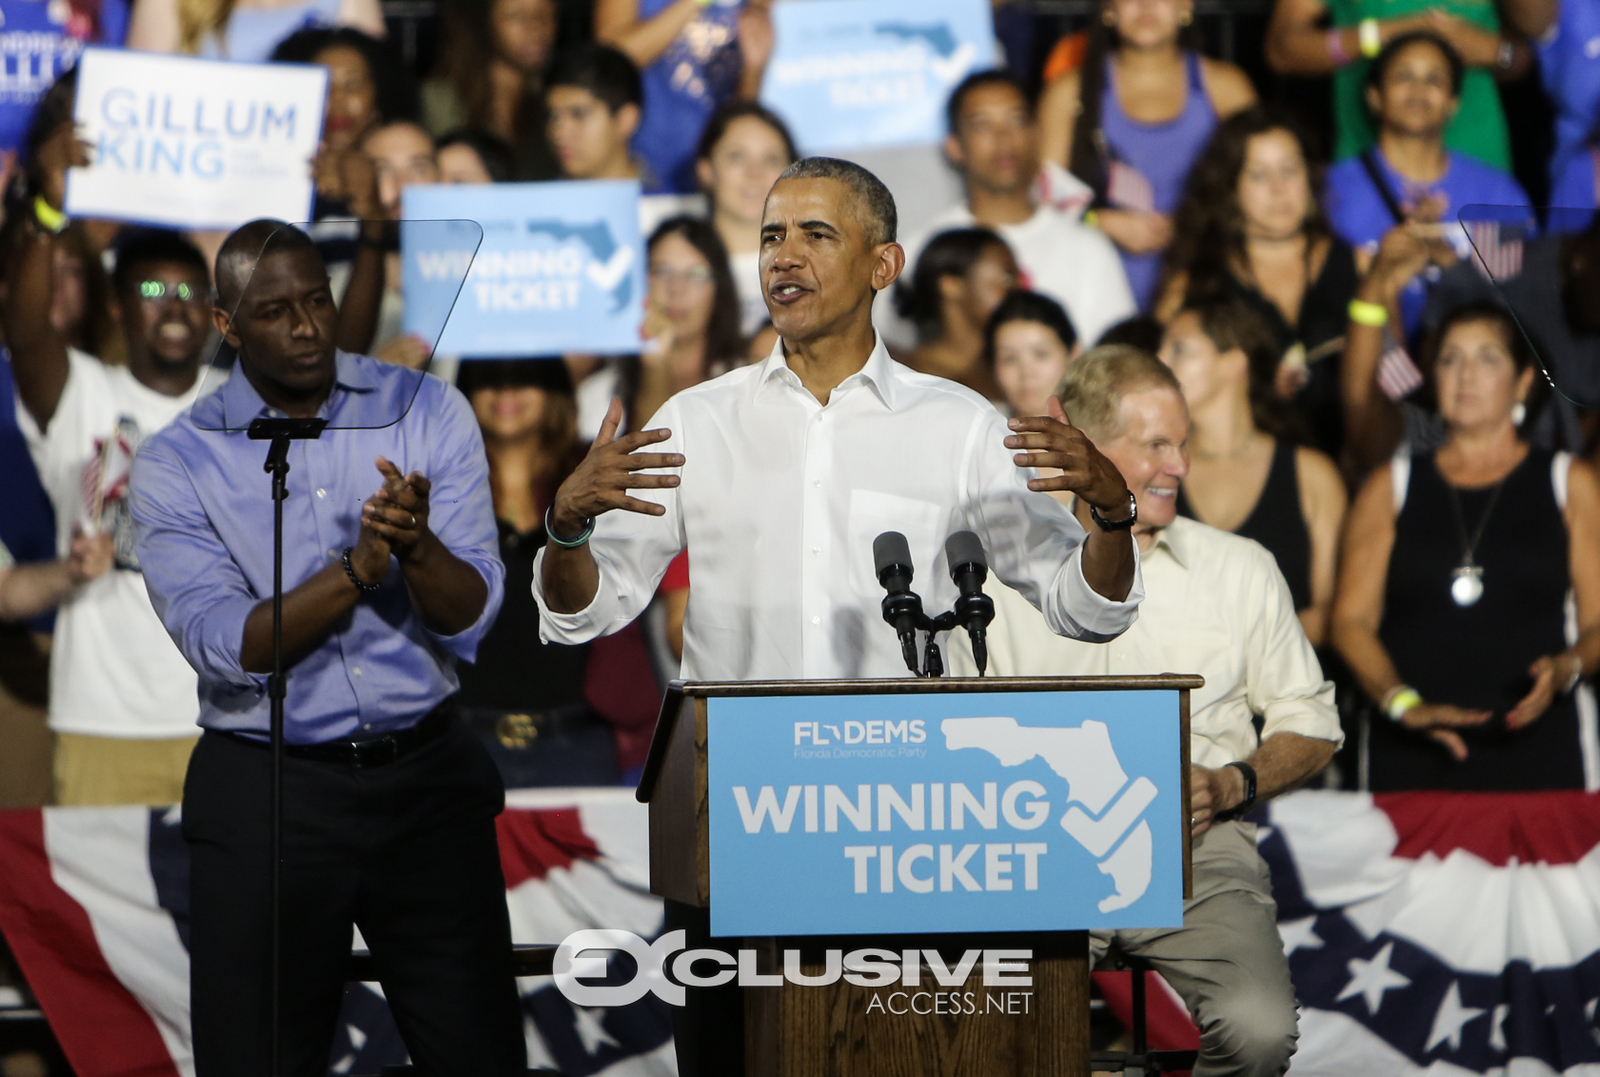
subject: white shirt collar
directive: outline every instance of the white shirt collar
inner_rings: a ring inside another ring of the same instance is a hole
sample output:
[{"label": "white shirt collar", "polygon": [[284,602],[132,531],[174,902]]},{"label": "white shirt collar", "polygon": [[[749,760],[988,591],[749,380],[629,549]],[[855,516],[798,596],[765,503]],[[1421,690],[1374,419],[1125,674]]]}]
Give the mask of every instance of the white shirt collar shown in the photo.
[{"label": "white shirt collar", "polygon": [[1163,528],[1157,533],[1152,551],[1164,549],[1181,568],[1188,569],[1190,544],[1186,536],[1192,522],[1180,515],[1174,519],[1173,523]]},{"label": "white shirt collar", "polygon": [[[882,337],[875,332],[873,348],[862,369],[841,382],[839,388],[847,388],[853,385],[858,379],[872,388],[876,395],[891,412],[896,411],[897,383],[901,376],[901,368],[890,356]],[[772,351],[761,364],[755,381],[757,392],[776,378],[802,391],[806,391],[799,378],[788,365],[781,336],[775,343]]]}]

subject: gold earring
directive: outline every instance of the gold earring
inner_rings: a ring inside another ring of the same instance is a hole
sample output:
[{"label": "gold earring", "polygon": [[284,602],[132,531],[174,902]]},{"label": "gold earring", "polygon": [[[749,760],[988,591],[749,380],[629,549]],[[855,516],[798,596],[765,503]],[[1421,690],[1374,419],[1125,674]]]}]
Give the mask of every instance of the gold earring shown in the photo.
[{"label": "gold earring", "polygon": [[1181,13],[1178,21],[1180,26],[1186,27],[1192,24],[1193,20],[1193,14],[1192,10],[1186,10]]}]

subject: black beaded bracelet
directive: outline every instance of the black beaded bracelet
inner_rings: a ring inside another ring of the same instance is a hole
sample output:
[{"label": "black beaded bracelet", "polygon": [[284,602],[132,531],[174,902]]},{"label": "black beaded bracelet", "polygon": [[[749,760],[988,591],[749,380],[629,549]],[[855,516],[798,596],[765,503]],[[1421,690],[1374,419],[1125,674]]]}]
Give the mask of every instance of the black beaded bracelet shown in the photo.
[{"label": "black beaded bracelet", "polygon": [[362,580],[353,569],[351,558],[353,547],[346,547],[341,556],[341,562],[345,573],[350,580],[362,593],[372,593],[381,589],[381,581],[376,583],[368,583]]}]

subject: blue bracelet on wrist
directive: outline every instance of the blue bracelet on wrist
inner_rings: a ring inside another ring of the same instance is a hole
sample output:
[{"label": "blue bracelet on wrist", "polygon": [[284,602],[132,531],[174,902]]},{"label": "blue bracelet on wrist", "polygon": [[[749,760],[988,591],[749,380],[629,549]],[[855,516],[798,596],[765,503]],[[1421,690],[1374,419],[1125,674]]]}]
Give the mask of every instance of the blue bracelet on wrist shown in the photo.
[{"label": "blue bracelet on wrist", "polygon": [[567,549],[577,548],[587,543],[593,534],[595,525],[595,518],[591,517],[586,520],[584,528],[579,535],[571,539],[564,539],[556,534],[553,528],[551,513],[554,505],[547,507],[544,521],[547,540],[557,546]]}]

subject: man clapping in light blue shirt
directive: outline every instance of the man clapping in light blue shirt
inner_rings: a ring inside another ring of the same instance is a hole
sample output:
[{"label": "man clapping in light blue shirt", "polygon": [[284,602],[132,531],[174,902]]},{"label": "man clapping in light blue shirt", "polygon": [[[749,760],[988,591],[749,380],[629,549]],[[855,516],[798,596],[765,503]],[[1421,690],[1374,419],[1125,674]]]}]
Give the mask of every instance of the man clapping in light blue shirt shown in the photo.
[{"label": "man clapping in light blue shirt", "polygon": [[289,671],[285,726],[282,954],[283,1072],[326,1073],[354,923],[362,931],[414,1061],[426,1073],[521,1076],[527,1066],[494,819],[503,806],[503,786],[488,753],[454,720],[455,660],[470,659],[501,603],[503,578],[481,438],[467,402],[443,381],[335,350],[336,311],[323,263],[305,233],[281,222],[257,221],[231,234],[217,257],[215,325],[240,358],[226,384],[145,444],[133,468],[131,498],[137,545],[155,610],[199,677],[203,734],[192,758],[185,787],[183,829],[191,851],[191,981],[193,1035],[197,1077],[256,1076],[267,1053],[270,939],[268,673],[271,667],[272,500],[261,468],[265,446],[242,432],[257,415],[327,418],[330,428],[320,440],[292,442],[285,517],[283,645]]}]

